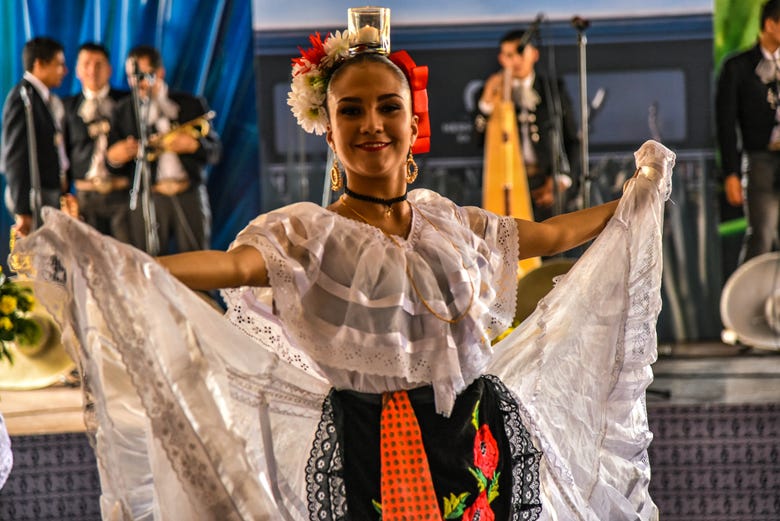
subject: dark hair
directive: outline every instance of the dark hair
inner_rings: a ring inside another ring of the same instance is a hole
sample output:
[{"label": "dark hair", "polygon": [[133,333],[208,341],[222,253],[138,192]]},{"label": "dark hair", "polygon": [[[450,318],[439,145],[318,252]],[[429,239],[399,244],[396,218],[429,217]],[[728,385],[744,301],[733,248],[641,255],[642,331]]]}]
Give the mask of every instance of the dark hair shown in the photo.
[{"label": "dark hair", "polygon": [[128,59],[133,58],[137,59],[141,58],[145,58],[149,61],[150,65],[153,69],[159,69],[162,65],[162,59],[159,51],[154,47],[147,45],[138,45],[130,50],[128,54]]},{"label": "dark hair", "polygon": [[498,44],[500,44],[522,40],[525,34],[525,30],[521,30],[512,30],[503,35]]},{"label": "dark hair", "polygon": [[35,61],[39,60],[43,63],[48,63],[52,61],[59,52],[64,52],[63,46],[57,41],[48,37],[43,36],[34,38],[25,43],[22,54],[23,64],[25,71],[31,72],[33,68]]},{"label": "dark hair", "polygon": [[534,45],[529,39],[523,46],[519,45],[520,41],[526,37],[526,31],[518,29],[507,32],[500,40],[499,45],[500,46],[505,43],[511,43],[516,42],[518,43],[517,52],[522,54],[525,45]]},{"label": "dark hair", "polygon": [[769,19],[776,21],[780,18],[780,0],[769,0],[761,7],[760,30],[763,31],[765,22]]},{"label": "dark hair", "polygon": [[110,57],[107,48],[103,45],[99,43],[93,42],[85,42],[79,47],[78,52],[79,54],[83,51],[91,52],[95,52],[103,54],[106,60],[110,61]]},{"label": "dark hair", "polygon": [[[334,79],[341,75],[343,71],[354,65],[369,63],[378,63],[387,66],[398,78],[407,89],[411,93],[411,88],[408,80],[405,74],[400,68],[384,55],[377,53],[362,53],[347,59],[334,67],[327,79],[326,94],[330,92],[330,87]],[[327,114],[327,98],[324,105]]]}]

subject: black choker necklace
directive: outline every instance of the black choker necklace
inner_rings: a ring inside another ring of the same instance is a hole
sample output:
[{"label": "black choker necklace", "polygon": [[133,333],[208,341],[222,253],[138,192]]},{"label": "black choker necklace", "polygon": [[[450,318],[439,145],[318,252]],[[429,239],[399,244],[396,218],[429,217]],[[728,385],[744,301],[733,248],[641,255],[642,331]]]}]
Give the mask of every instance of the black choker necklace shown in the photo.
[{"label": "black choker necklace", "polygon": [[386,199],[358,193],[351,190],[346,186],[344,188],[345,194],[352,198],[363,201],[382,205],[386,207],[388,215],[392,210],[392,205],[407,200],[407,193],[397,197]]}]

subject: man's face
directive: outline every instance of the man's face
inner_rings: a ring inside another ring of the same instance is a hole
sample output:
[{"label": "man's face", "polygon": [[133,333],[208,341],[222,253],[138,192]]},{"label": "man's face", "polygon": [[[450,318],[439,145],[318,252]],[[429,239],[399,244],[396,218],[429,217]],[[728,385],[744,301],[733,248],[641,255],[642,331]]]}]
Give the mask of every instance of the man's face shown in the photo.
[{"label": "man's face", "polygon": [[33,67],[32,74],[42,81],[50,89],[59,87],[64,77],[68,72],[65,63],[64,55],[61,51],[56,53],[54,57],[48,62],[44,62],[40,60],[35,60]]},{"label": "man's face", "polygon": [[106,57],[103,53],[98,51],[83,50],[79,52],[76,67],[76,76],[81,82],[83,87],[93,92],[97,92],[106,86],[112,73],[112,69]]},{"label": "man's face", "polygon": [[538,50],[531,45],[526,45],[520,53],[518,47],[519,41],[502,42],[498,60],[502,68],[510,70],[513,77],[523,79],[529,76],[532,72],[539,57]]},{"label": "man's face", "polygon": [[141,78],[138,86],[139,94],[143,97],[149,96],[153,97],[159,92],[161,83],[164,77],[164,69],[161,67],[156,69],[151,65],[150,60],[146,57],[141,57],[136,60],[138,71],[134,71],[135,67],[133,59],[127,59],[125,65],[128,82],[131,87],[135,86],[136,82],[135,72],[141,73]]},{"label": "man's face", "polygon": [[780,46],[780,20],[773,20],[772,18],[768,18],[764,24],[764,29],[763,34],[776,46]]}]

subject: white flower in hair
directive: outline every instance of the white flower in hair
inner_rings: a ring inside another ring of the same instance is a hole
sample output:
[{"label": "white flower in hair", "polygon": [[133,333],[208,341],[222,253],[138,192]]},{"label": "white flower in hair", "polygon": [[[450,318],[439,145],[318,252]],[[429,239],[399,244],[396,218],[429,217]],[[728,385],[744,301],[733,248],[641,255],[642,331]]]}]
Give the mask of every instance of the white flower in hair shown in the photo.
[{"label": "white flower in hair", "polygon": [[287,101],[298,123],[306,132],[321,135],[327,130],[327,116],[325,111],[326,89],[333,68],[348,56],[350,33],[346,31],[338,31],[334,34],[329,34],[324,43],[318,33],[309,36],[312,47],[307,50],[300,48],[301,57],[293,59],[292,82]]},{"label": "white flower in hair", "polygon": [[321,67],[329,67],[345,59],[349,56],[350,38],[350,32],[345,30],[346,31],[336,31],[336,33],[329,36],[324,43],[325,56],[322,61]]}]

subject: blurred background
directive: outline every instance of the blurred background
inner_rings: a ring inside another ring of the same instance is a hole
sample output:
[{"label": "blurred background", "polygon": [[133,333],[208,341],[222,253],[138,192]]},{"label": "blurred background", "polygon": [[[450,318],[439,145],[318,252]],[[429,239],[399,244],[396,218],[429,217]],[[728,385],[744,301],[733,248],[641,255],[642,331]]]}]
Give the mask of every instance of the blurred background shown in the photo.
[{"label": "blurred background", "polygon": [[[418,64],[428,64],[432,151],[418,159],[422,174],[415,185],[435,189],[461,204],[480,204],[483,152],[473,130],[474,99],[487,75],[497,70],[498,39],[508,30],[525,27],[539,15],[543,16],[536,42],[542,55],[536,70],[562,80],[579,116],[580,56],[586,56],[587,99],[593,102],[589,124],[589,170],[593,179],[591,204],[614,198],[633,169],[633,153],[647,138],[659,139],[678,154],[673,200],[666,217],[664,307],[657,329],[661,340],[684,341],[719,338],[721,327],[717,305],[722,286],[735,267],[744,224],[740,210],[723,204],[714,149],[712,98],[717,64],[726,52],[752,44],[757,33],[759,0],[735,2],[703,0],[495,2],[452,1],[415,2],[394,0],[383,3],[392,10],[392,48],[409,50]],[[111,52],[114,86],[127,88],[123,64],[128,49],[142,42],[160,48],[171,86],[205,96],[217,115],[214,125],[224,142],[224,159],[210,170],[208,186],[213,214],[212,247],[222,250],[255,215],[301,199],[322,203],[327,156],[324,139],[301,132],[286,104],[291,59],[313,30],[325,33],[346,28],[347,1],[328,2],[252,0],[127,0],[123,1],[73,0],[66,2],[17,0],[1,3],[0,91],[5,95],[22,76],[21,48],[29,38],[45,34],[62,42],[70,72],[57,92],[61,97],[80,91],[74,72],[77,47],[85,41],[103,42]],[[0,210],[0,259],[6,260],[10,214]],[[590,22],[581,45],[571,21],[576,15]]]}]

